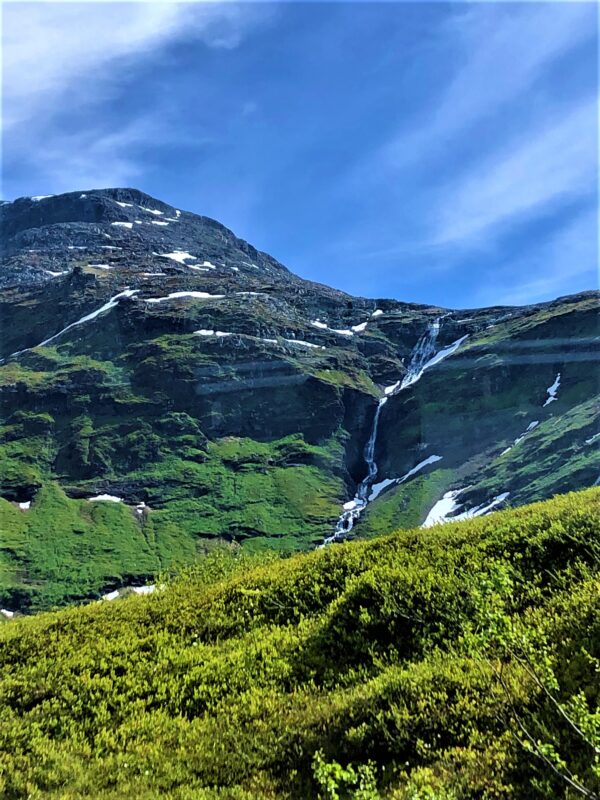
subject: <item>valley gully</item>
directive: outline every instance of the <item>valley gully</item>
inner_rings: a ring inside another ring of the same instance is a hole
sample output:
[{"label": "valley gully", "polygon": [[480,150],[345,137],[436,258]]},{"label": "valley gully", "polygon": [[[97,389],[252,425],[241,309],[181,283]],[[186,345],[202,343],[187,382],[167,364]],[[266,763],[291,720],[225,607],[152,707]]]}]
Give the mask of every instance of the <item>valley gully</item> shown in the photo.
[{"label": "valley gully", "polygon": [[356,522],[369,503],[371,490],[378,472],[375,454],[379,424],[381,412],[388,399],[418,382],[425,371],[455,352],[468,336],[463,336],[447,347],[436,351],[436,345],[440,330],[442,318],[437,318],[428,325],[427,329],[415,345],[406,374],[402,380],[383,390],[384,394],[379,401],[374,416],[370,435],[364,449],[364,457],[368,471],[358,486],[354,498],[343,505],[343,511],[338,519],[333,534],[325,538],[321,547],[344,540],[352,530]]}]

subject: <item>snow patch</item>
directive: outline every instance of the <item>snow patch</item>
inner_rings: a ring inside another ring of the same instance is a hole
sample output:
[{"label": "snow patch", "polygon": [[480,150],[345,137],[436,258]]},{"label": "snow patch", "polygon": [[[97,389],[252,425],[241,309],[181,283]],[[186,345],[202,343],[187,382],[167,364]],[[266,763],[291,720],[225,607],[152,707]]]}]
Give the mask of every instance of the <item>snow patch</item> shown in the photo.
[{"label": "snow patch", "polygon": [[195,335],[222,337],[226,337],[234,335],[232,332],[226,332],[209,329],[202,329],[195,331]]},{"label": "snow patch", "polygon": [[400,478],[396,479],[386,479],[372,486],[372,490],[367,500],[371,502],[388,486],[392,484],[400,485],[427,466],[436,462],[442,459],[442,456],[432,455],[419,463]]},{"label": "snow patch", "polygon": [[45,346],[69,330],[77,326],[94,319],[106,312],[117,306],[119,300],[125,297],[132,297],[136,295],[139,290],[134,290],[126,289],[112,298],[100,308],[90,313],[73,323],[67,326],[56,334],[40,343],[37,347]]},{"label": "snow patch", "polygon": [[134,223],[128,222],[112,222],[111,225],[120,227],[124,227],[130,229],[132,228],[133,224]]},{"label": "snow patch", "polygon": [[69,272],[69,270],[59,271],[44,270],[45,273],[51,275],[52,277],[56,277],[70,273]]},{"label": "snow patch", "polygon": [[436,503],[429,513],[425,521],[421,527],[424,528],[432,527],[433,525],[475,518],[488,514],[495,508],[503,503],[509,497],[509,492],[505,492],[495,496],[492,500],[458,514],[453,513],[460,508],[461,504],[455,500],[465,489],[460,489],[453,491],[447,492],[440,501]]},{"label": "snow patch", "polygon": [[[539,425],[539,421],[535,420],[530,423],[526,429],[523,434],[516,438],[512,446],[511,447],[516,445],[520,443],[525,437],[527,433],[531,432],[533,430]],[[506,452],[511,448],[509,447],[505,452]]]},{"label": "snow patch", "polygon": [[106,270],[113,269],[113,266],[112,266],[108,264],[91,264],[91,263],[87,265],[91,268],[102,269]]},{"label": "snow patch", "polygon": [[367,327],[368,322],[364,322],[356,325],[351,328],[355,333],[360,333],[364,331]]},{"label": "snow patch", "polygon": [[561,373],[559,372],[556,376],[554,383],[546,390],[548,395],[548,397],[542,406],[545,407],[549,405],[549,404],[557,399],[557,393],[560,386],[561,378]]},{"label": "snow patch", "polygon": [[384,311],[380,309],[376,309],[376,310],[372,312],[371,317],[376,317],[380,316],[384,314]]},{"label": "snow patch", "polygon": [[159,303],[171,300],[171,299],[186,298],[209,299],[221,299],[225,297],[225,295],[213,295],[209,293],[197,291],[182,291],[171,293],[168,296],[156,298],[142,298],[144,302],[151,303]]},{"label": "snow patch", "polygon": [[18,505],[21,510],[29,510],[31,506],[31,501],[26,501],[24,502],[19,502]]},{"label": "snow patch", "polygon": [[420,471],[427,466],[442,460],[442,456],[436,455],[432,455],[420,462],[397,481],[399,484],[404,482],[413,475]]},{"label": "snow patch", "polygon": [[15,613],[14,611],[11,611],[7,609],[0,609],[0,614],[9,619],[13,618]]},{"label": "snow patch", "polygon": [[153,593],[156,589],[156,585],[146,585],[144,586],[137,586],[139,587],[132,586],[131,588],[133,592],[139,595],[147,595]]},{"label": "snow patch", "polygon": [[160,216],[164,215],[164,212],[156,209],[151,209],[140,205],[139,208],[140,208],[144,211],[145,211],[154,215],[160,215]]},{"label": "snow patch", "polygon": [[93,502],[98,501],[119,503],[124,502],[122,498],[108,494],[100,494],[93,497],[88,498],[88,501]]},{"label": "snow patch", "polygon": [[285,339],[283,340],[293,345],[297,345],[309,348],[313,348],[325,350],[325,347],[320,345],[302,340],[290,339]]},{"label": "snow patch", "polygon": [[334,329],[319,320],[314,320],[309,323],[317,328],[330,331],[339,335],[350,336],[354,336],[354,331],[349,329]]},{"label": "snow patch", "polygon": [[438,524],[446,522],[449,515],[460,507],[460,503],[456,503],[456,499],[463,490],[463,489],[451,491],[444,494],[441,500],[437,501],[430,511],[421,527],[428,528]]},{"label": "snow patch", "polygon": [[368,500],[371,502],[377,498],[382,491],[390,485],[397,483],[396,479],[387,478],[383,480],[372,485],[371,490]]},{"label": "snow patch", "polygon": [[599,437],[600,439],[600,432],[598,433],[597,433],[591,437],[585,440],[585,445],[590,445],[594,443]]},{"label": "snow patch", "polygon": [[490,502],[482,504],[452,517],[449,521],[457,521],[475,518],[487,514],[507,499],[509,492],[505,492],[493,498]]},{"label": "snow patch", "polygon": [[102,599],[107,601],[111,601],[117,599],[119,596],[119,590],[115,590],[110,592],[103,595],[102,594]]},{"label": "snow patch", "polygon": [[168,226],[170,222],[164,221],[152,220],[150,224],[152,224],[162,226]]},{"label": "snow patch", "polygon": [[37,196],[32,196],[31,199],[32,200],[36,202],[55,196],[53,195],[41,195]]},{"label": "snow patch", "polygon": [[120,201],[115,201],[117,205],[124,208],[129,207],[133,207],[133,204]]},{"label": "snow patch", "polygon": [[177,250],[171,253],[161,254],[157,254],[164,258],[168,258],[175,261],[180,264],[185,265],[186,260],[190,259],[197,260],[197,257],[192,255],[185,251]]}]

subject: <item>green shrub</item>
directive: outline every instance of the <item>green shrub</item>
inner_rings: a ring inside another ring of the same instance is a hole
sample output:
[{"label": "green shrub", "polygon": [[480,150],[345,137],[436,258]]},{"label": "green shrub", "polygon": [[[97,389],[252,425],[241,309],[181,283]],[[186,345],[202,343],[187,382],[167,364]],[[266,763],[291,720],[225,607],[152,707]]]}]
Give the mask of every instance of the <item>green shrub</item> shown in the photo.
[{"label": "green shrub", "polygon": [[[600,538],[600,489],[593,489],[487,517],[425,530],[408,531],[288,558],[251,556],[223,547],[183,574],[162,576],[155,595],[92,604],[10,621],[0,629],[0,796],[12,800],[28,798],[112,800],[178,798],[413,800],[511,799],[568,800],[580,795],[573,784],[596,796],[599,792]],[[59,496],[48,505],[63,513]]]}]

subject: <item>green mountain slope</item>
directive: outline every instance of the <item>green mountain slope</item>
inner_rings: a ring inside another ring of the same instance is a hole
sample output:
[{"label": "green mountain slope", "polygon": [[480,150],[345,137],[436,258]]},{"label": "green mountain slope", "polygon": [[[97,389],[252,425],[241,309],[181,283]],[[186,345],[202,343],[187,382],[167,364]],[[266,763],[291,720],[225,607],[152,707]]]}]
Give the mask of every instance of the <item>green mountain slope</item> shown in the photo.
[{"label": "green mountain slope", "polygon": [[[530,307],[450,310],[383,299],[358,298],[297,277],[269,255],[260,252],[215,221],[174,208],[133,189],[109,189],[1,204],[0,214],[0,609],[25,612],[95,597],[197,559],[217,544],[292,552],[314,548],[343,524],[339,540],[422,524],[447,491],[456,494],[452,514],[479,513],[501,496],[503,505],[518,505],[594,484],[600,475],[598,342],[598,292],[589,292]],[[342,514],[343,506],[364,489],[366,512]],[[378,422],[369,464],[364,456]],[[548,390],[561,377],[550,404]]]},{"label": "green mountain slope", "polygon": [[579,796],[562,777],[566,775],[592,793],[600,791],[598,760],[598,666],[600,662],[600,489],[592,489],[487,517],[425,530],[402,531],[387,537],[254,565],[246,557],[218,551],[186,576],[164,586],[151,597],[99,603],[7,622],[0,631],[0,794],[5,798],[118,800],[249,798],[395,798],[502,798],[559,799]]}]

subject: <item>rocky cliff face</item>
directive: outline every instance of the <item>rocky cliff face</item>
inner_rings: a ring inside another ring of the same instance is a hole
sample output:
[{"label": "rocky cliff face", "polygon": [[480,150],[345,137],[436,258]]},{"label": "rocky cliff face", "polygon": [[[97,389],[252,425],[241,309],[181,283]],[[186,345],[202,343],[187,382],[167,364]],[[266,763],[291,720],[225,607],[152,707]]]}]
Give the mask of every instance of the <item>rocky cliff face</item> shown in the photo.
[{"label": "rocky cliff face", "polygon": [[343,505],[362,492],[364,503],[349,509],[353,525],[338,526],[339,535],[364,535],[458,515],[486,513],[501,504],[518,504],[594,483],[598,476],[598,294],[590,292],[532,307],[456,311],[381,299],[358,298],[303,280],[214,221],[171,207],[134,189],[114,189],[26,199],[0,205],[3,261],[0,270],[0,467],[0,606],[27,609],[88,597],[194,558],[217,540],[289,550],[315,546],[333,533]]}]

